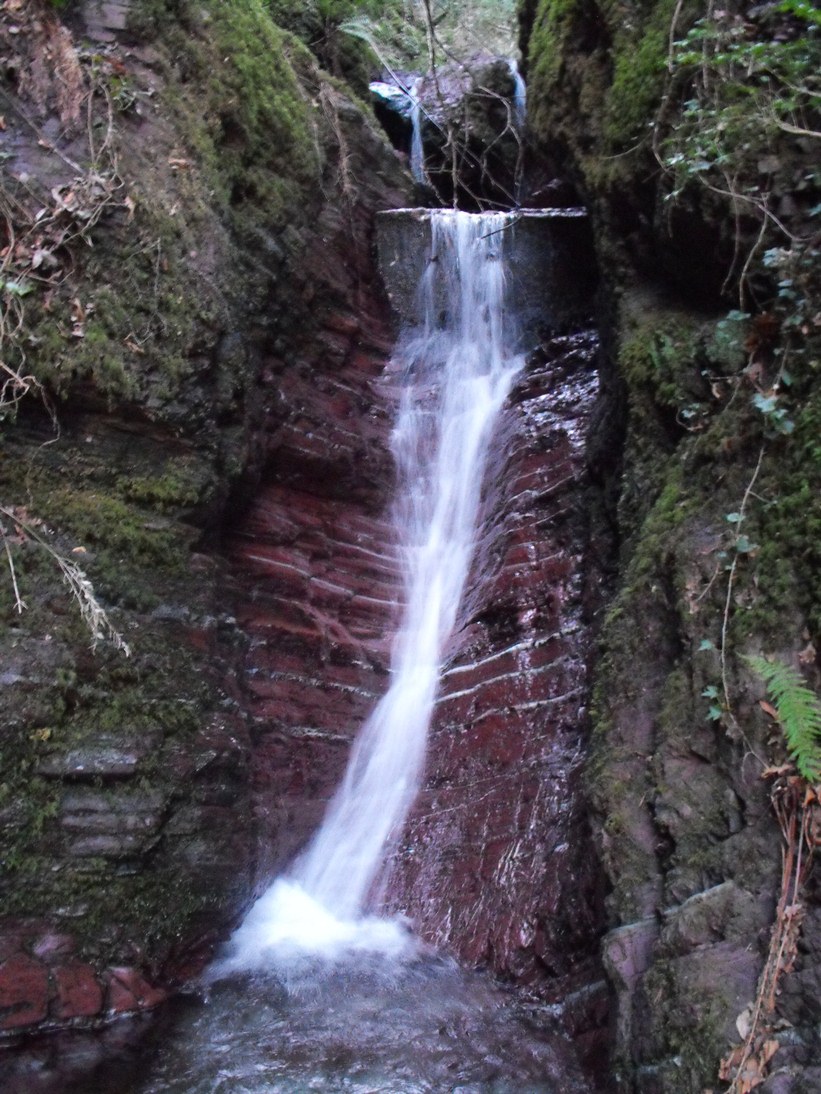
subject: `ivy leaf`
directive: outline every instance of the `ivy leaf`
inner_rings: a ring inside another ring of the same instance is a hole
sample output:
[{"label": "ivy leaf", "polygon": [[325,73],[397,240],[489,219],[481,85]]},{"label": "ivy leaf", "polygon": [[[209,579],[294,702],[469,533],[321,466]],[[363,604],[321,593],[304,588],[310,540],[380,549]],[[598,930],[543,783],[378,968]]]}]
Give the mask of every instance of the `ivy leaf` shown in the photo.
[{"label": "ivy leaf", "polygon": [[739,535],[735,543],[735,548],[738,553],[743,554],[748,554],[758,549],[758,544],[752,543],[746,535]]},{"label": "ivy leaf", "polygon": [[23,297],[34,291],[34,286],[28,282],[16,280],[6,280],[0,284],[3,291],[12,296]]}]

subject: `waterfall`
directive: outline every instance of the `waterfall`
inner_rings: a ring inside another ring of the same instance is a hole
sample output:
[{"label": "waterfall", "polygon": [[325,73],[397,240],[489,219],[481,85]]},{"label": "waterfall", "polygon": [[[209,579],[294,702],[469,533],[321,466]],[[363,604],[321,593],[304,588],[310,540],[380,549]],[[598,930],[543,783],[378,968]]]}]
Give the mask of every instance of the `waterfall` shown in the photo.
[{"label": "waterfall", "polygon": [[444,649],[455,623],[476,540],[483,477],[494,424],[524,359],[511,350],[516,337],[505,306],[505,266],[502,256],[510,235],[510,213],[470,214],[444,210],[430,212],[431,254],[418,293],[419,320],[401,336],[391,368],[406,378],[391,442],[398,471],[395,527],[403,559],[404,615],[391,652],[391,684],[355,740],[345,776],[312,843],[294,866],[261,897],[235,935],[223,967],[240,968],[264,963],[266,950],[329,953],[351,949],[401,950],[407,937],[397,923],[362,915],[391,844],[399,835],[418,790],[423,770],[427,732],[435,703]]},{"label": "waterfall", "polygon": [[515,60],[509,60],[509,70],[514,82],[513,104],[514,108],[514,122],[518,133],[523,134],[526,120],[526,86]]},{"label": "waterfall", "polygon": [[427,181],[424,158],[424,149],[422,135],[422,106],[419,97],[419,89],[422,82],[421,77],[414,82],[409,92],[411,103],[411,118],[412,132],[410,158],[410,168],[412,176],[417,182],[423,183]]}]

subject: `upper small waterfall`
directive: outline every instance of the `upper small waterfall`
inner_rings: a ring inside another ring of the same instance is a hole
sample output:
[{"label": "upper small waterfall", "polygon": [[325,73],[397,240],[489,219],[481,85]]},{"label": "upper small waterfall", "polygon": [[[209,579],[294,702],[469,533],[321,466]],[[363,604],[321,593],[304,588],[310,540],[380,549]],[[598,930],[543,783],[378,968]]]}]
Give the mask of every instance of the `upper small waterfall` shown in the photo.
[{"label": "upper small waterfall", "polygon": [[410,168],[413,178],[418,182],[426,182],[426,176],[424,158],[424,148],[422,136],[422,107],[418,92],[423,78],[419,78],[414,83],[409,92],[411,104],[411,123],[412,127],[410,157]]},{"label": "upper small waterfall", "polygon": [[526,85],[515,60],[509,61],[509,69],[514,82],[514,94],[513,98],[514,114],[514,121],[518,132],[521,133],[524,129],[526,118]]},{"label": "upper small waterfall", "polygon": [[418,321],[401,336],[391,367],[405,379],[392,440],[398,475],[395,527],[404,565],[403,619],[392,648],[390,687],[359,732],[342,782],[312,843],[283,880],[278,880],[256,904],[234,937],[230,968],[265,963],[265,950],[274,947],[323,952],[341,947],[384,949],[399,944],[399,932],[386,922],[362,917],[392,841],[397,838],[418,790],[424,764],[426,737],[436,697],[444,647],[453,629],[474,548],[483,477],[494,424],[524,358],[514,351],[516,336],[506,303],[504,254],[513,217],[505,213],[472,214],[444,210],[430,212],[430,254],[418,291]]}]

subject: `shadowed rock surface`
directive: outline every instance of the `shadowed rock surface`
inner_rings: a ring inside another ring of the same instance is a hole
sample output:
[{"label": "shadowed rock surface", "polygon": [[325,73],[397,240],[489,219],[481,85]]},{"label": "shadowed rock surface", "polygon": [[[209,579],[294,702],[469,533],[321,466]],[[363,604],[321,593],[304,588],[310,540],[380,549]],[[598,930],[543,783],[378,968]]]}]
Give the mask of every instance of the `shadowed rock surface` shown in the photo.
[{"label": "shadowed rock surface", "polygon": [[[734,49],[757,56],[772,73],[790,57],[793,86],[815,87],[819,45],[812,20],[785,20],[777,7],[733,6],[711,14],[683,5],[529,1],[521,9],[531,135],[589,210],[602,277],[601,421],[617,426],[604,443],[591,434],[591,466],[603,489],[621,549],[615,595],[604,623],[594,684],[592,747],[587,769],[596,841],[610,888],[603,956],[616,999],[615,1076],[620,1089],[641,1094],[694,1094],[724,1087],[718,1072],[761,1090],[805,1092],[819,1085],[818,994],[808,988],[819,965],[817,880],[787,888],[800,899],[801,940],[775,952],[778,992],[760,983],[781,888],[783,818],[796,806],[789,778],[761,774],[786,762],[785,738],[766,713],[764,690],[743,655],[763,653],[794,665],[817,695],[819,680],[819,596],[814,497],[821,482],[819,452],[807,444],[819,423],[818,325],[794,321],[819,309],[817,230],[808,223],[820,192],[807,158],[817,158],[817,142],[765,120],[779,111],[779,79],[761,82],[756,66],[733,66]],[[750,1027],[746,1078],[735,1077],[746,1035],[748,1007],[761,989],[761,1023]],[[767,395],[791,418],[785,434],[771,428],[760,408]],[[778,264],[788,254],[793,278],[789,304]],[[703,34],[710,61],[685,56]],[[779,370],[787,361],[792,384],[789,395],[780,387]],[[738,130],[727,120],[739,102]],[[763,96],[744,99],[757,81]]]},{"label": "shadowed rock surface", "polygon": [[[359,466],[369,446],[370,392],[346,389],[346,363],[357,359],[366,376],[377,372],[387,345],[385,301],[370,260],[373,211],[407,202],[410,186],[388,145],[361,108],[327,80],[301,45],[244,4],[162,11],[135,3],[77,5],[62,23],[49,4],[7,5],[0,17],[4,72],[4,226],[16,241],[12,268],[26,286],[21,334],[5,325],[4,359],[38,378],[46,395],[30,394],[3,433],[2,518],[25,611],[16,611],[12,582],[2,582],[3,637],[2,918],[0,922],[0,1025],[9,1034],[78,1023],[93,1024],[155,1005],[170,988],[197,970],[252,897],[261,829],[253,791],[253,708],[236,669],[257,635],[234,615],[238,590],[220,545],[254,494],[262,471],[290,448],[298,475],[347,473],[339,494],[368,496],[369,476],[384,480],[385,470]],[[131,656],[99,643],[95,651],[52,551],[82,567]]]}]

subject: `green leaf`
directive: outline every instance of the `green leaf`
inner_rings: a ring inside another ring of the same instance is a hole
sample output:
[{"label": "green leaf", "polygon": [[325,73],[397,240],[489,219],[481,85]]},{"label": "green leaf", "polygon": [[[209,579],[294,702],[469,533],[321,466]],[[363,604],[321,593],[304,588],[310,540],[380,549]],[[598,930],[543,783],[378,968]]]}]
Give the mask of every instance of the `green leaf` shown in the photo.
[{"label": "green leaf", "polygon": [[12,296],[23,297],[34,291],[34,286],[30,283],[17,280],[6,280],[0,284],[0,288],[5,292]]},{"label": "green leaf", "polygon": [[715,650],[715,644],[709,639],[705,638],[701,640],[701,641],[698,647],[698,652],[711,650]]},{"label": "green leaf", "polygon": [[735,543],[735,548],[738,553],[746,554],[758,549],[758,544],[752,543],[746,535],[743,534],[738,536]]},{"label": "green leaf", "polygon": [[705,687],[701,694],[704,698],[714,699],[718,698],[719,693],[717,687],[713,685]]},{"label": "green leaf", "polygon": [[743,658],[765,683],[768,694],[774,705],[785,736],[788,749],[801,776],[812,783],[817,783],[821,777],[821,700],[806,684],[803,676],[796,668],[780,660],[769,660],[760,656],[747,656]]}]

